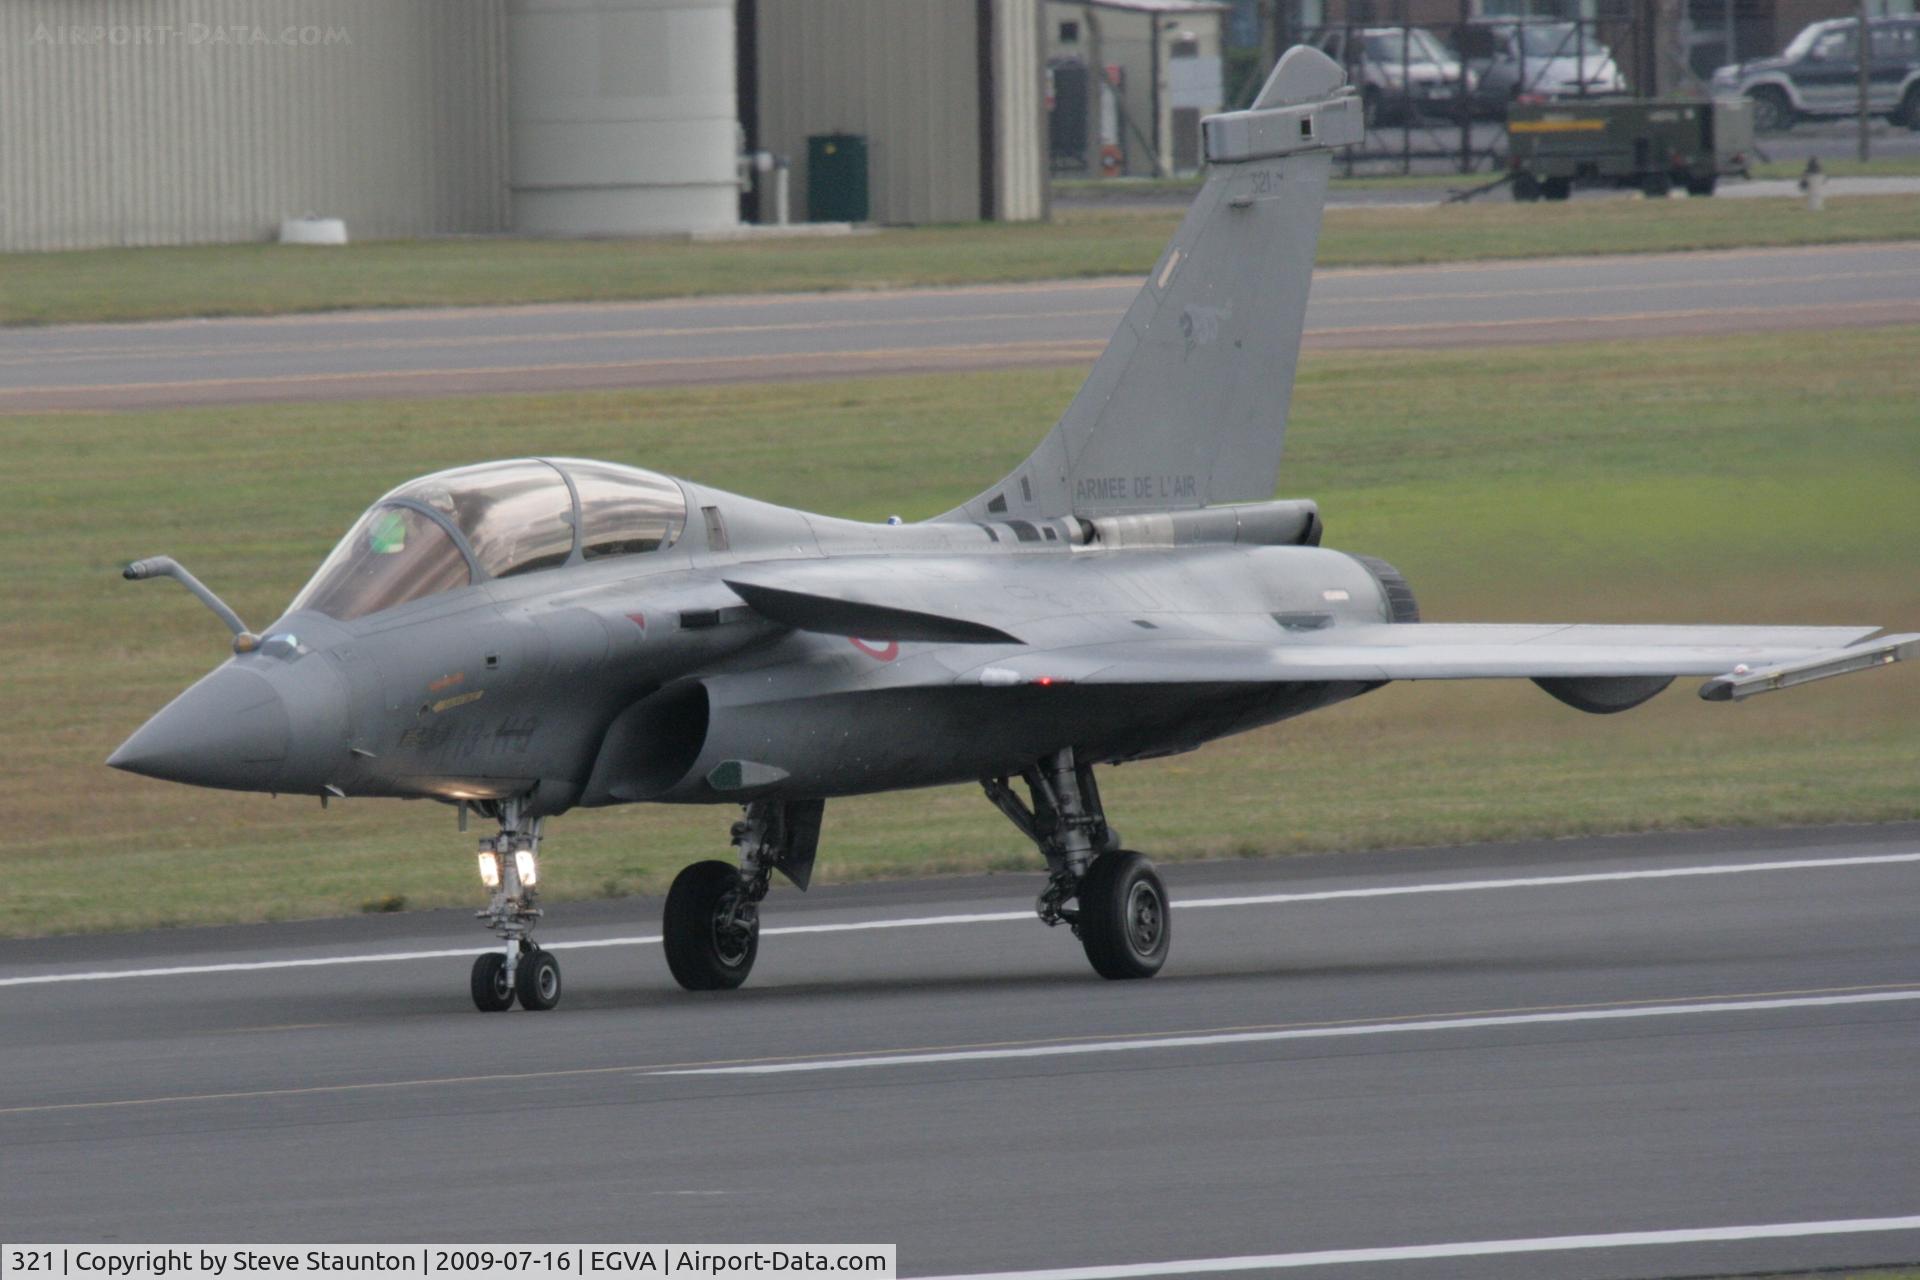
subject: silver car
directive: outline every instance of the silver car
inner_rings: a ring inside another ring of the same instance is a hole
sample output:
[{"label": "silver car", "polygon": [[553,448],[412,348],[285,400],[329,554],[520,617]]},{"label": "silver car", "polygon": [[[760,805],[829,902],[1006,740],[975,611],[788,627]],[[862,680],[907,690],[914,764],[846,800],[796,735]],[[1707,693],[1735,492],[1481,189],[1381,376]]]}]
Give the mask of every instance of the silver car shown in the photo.
[{"label": "silver car", "polygon": [[1472,103],[1478,112],[1498,117],[1515,98],[1528,97],[1551,99],[1625,93],[1628,85],[1611,51],[1591,29],[1570,21],[1495,21],[1469,23],[1456,30],[1456,45],[1474,79]]},{"label": "silver car", "polygon": [[1453,117],[1458,114],[1463,86],[1461,65],[1431,32],[1421,27],[1336,28],[1325,33],[1315,44],[1348,71],[1349,81],[1360,89],[1367,128],[1389,121],[1410,122],[1421,116]]}]

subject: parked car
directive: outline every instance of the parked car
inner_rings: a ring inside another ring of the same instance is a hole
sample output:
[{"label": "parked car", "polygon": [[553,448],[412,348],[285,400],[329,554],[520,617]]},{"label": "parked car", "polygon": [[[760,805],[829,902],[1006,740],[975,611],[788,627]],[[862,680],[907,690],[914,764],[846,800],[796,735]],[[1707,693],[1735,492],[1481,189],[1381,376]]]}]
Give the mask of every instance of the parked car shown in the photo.
[{"label": "parked car", "polygon": [[1557,21],[1475,20],[1455,29],[1455,52],[1465,62],[1473,88],[1471,103],[1477,115],[1501,116],[1511,102],[1523,97],[1550,100],[1626,92],[1628,86],[1609,48],[1580,23]]},{"label": "parked car", "polygon": [[[1712,80],[1716,94],[1742,94],[1753,99],[1756,131],[1781,132],[1801,118],[1846,117],[1858,115],[1859,54],[1857,18],[1818,21],[1802,29],[1778,56],[1718,68]],[[1869,111],[1920,131],[1920,17],[1870,19]]]},{"label": "parked car", "polygon": [[1316,46],[1346,68],[1350,82],[1361,90],[1366,125],[1370,128],[1389,120],[1411,122],[1421,116],[1456,116],[1463,86],[1461,65],[1429,30],[1417,27],[1338,28],[1325,33]]}]

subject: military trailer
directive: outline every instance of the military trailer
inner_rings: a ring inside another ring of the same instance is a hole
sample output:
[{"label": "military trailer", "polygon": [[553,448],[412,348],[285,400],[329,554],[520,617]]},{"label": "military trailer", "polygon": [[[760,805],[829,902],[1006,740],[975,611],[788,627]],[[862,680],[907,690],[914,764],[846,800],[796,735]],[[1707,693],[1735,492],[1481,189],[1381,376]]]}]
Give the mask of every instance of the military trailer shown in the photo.
[{"label": "military trailer", "polygon": [[1515,200],[1565,199],[1575,183],[1639,188],[1649,196],[1664,196],[1679,185],[1693,195],[1712,195],[1721,175],[1745,174],[1753,146],[1752,105],[1744,99],[1726,98],[1706,102],[1620,99],[1545,103],[1515,102],[1508,113],[1509,171]]}]

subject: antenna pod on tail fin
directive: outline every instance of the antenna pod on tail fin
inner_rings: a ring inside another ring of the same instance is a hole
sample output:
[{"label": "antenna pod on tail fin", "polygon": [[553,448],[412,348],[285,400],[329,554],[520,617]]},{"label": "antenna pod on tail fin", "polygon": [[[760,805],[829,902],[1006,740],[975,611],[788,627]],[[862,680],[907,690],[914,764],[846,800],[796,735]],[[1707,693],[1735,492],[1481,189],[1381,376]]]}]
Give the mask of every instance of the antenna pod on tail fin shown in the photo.
[{"label": "antenna pod on tail fin", "polygon": [[1298,46],[1284,54],[1251,109],[1203,120],[1209,177],[1074,401],[1032,456],[1004,480],[943,518],[983,521],[1178,509],[1269,499],[1274,493],[1333,147],[1362,140],[1361,106],[1336,63],[1313,49]]}]

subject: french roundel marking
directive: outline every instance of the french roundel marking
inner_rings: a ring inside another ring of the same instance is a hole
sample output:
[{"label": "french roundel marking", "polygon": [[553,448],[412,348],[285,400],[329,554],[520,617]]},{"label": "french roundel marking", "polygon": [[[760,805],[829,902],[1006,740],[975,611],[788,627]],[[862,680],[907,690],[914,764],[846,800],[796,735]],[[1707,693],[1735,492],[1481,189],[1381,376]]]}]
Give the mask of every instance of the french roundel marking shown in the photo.
[{"label": "french roundel marking", "polygon": [[856,637],[848,637],[853,646],[869,656],[883,662],[893,661],[899,655],[899,642],[895,640],[882,645],[876,645]]}]

